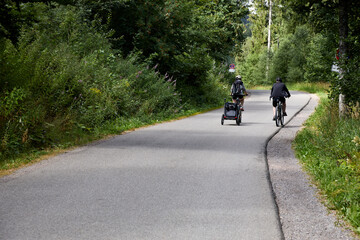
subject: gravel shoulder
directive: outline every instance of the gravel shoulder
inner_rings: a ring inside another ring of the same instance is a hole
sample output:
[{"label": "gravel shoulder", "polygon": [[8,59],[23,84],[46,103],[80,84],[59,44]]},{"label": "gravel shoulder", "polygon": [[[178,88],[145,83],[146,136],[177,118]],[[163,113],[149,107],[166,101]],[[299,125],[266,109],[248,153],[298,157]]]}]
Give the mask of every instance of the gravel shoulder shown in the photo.
[{"label": "gravel shoulder", "polygon": [[302,168],[301,164],[295,156],[291,146],[293,140],[305,121],[314,111],[318,103],[318,97],[315,95],[311,95],[311,99],[305,108],[301,111],[290,121],[268,142],[267,149],[267,157],[270,179],[278,208],[282,229],[285,239],[300,240],[308,239],[315,240],[328,240],[359,239],[348,230],[340,226],[342,225],[333,213],[328,210],[321,201],[317,189],[311,182],[309,177]]}]

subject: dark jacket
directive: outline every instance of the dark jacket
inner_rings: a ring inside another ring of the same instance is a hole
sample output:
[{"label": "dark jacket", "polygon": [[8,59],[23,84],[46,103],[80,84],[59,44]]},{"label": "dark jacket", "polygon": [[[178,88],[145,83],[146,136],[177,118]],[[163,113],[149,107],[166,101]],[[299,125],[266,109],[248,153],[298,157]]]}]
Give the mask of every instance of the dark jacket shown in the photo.
[{"label": "dark jacket", "polygon": [[287,88],[285,84],[281,82],[275,82],[271,90],[271,97],[289,97],[291,96],[290,93]]},{"label": "dark jacket", "polygon": [[242,81],[240,80],[235,80],[232,85],[231,88],[231,94],[233,92],[233,88],[234,89],[236,84],[240,84],[243,88],[243,92],[246,93],[246,89]]}]

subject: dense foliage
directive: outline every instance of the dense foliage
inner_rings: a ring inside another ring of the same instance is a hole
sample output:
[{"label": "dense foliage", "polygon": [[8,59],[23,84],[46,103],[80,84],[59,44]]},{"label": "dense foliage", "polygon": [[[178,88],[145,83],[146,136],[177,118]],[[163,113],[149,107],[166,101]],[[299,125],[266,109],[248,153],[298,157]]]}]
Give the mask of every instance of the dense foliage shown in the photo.
[{"label": "dense foliage", "polygon": [[233,55],[234,46],[243,40],[241,18],[248,12],[241,1],[221,0],[215,2],[163,0],[152,1],[132,0],[115,0],[97,1],[93,0],[21,1],[4,0],[0,4],[0,150],[0,159],[6,159],[31,150],[60,146],[75,140],[84,134],[92,134],[100,128],[110,123],[123,124],[123,119],[142,119],[143,123],[151,119],[164,119],[191,108],[199,106],[216,106],[221,103],[230,80],[226,65],[227,59]]},{"label": "dense foliage", "polygon": [[[290,87],[319,84],[323,82],[330,84],[330,92],[317,109],[316,113],[307,123],[305,129],[298,134],[294,145],[298,156],[323,192],[331,207],[339,211],[351,224],[356,232],[360,233],[360,201],[359,188],[360,150],[359,146],[360,126],[359,118],[360,88],[360,57],[359,29],[360,23],[359,16],[360,2],[345,0],[306,0],[302,1],[292,0],[252,0],[254,9],[250,16],[251,37],[247,38],[240,54],[237,59],[240,66],[239,72],[247,83],[255,85],[261,84],[270,85],[279,75]],[[347,114],[339,117],[339,94],[345,95]],[[270,3],[272,3],[271,18],[270,22]]]},{"label": "dense foliage", "polygon": [[[360,49],[359,38],[359,21],[358,16],[360,4],[358,1],[336,0],[296,1],[272,0],[272,12],[270,49],[268,49],[269,5],[270,1],[254,0],[254,11],[250,16],[250,27],[252,31],[252,36],[248,38],[238,59],[240,67],[239,71],[247,82],[254,84],[272,83],[278,75],[288,82],[332,82],[332,97],[335,101],[340,92],[345,94],[347,103],[354,104],[360,101],[360,90],[359,85],[360,81],[359,62]],[[342,28],[347,28],[345,44],[340,44],[342,38],[340,34]],[[340,15],[341,4],[345,5],[344,11],[348,20],[345,24],[341,20],[346,17]],[[333,64],[340,67],[341,74],[332,71]],[[336,52],[340,47],[340,61],[335,58]],[[346,49],[342,50],[342,45],[346,45]]]},{"label": "dense foliage", "polygon": [[[215,66],[220,66],[225,69],[227,65],[227,57],[235,54],[234,49],[235,44],[243,41],[243,28],[241,20],[246,12],[245,8],[236,1],[179,1],[173,0],[169,1],[160,0],[156,1],[131,1],[115,8],[109,20],[109,27],[115,31],[112,37],[113,45],[126,54],[135,50],[140,50],[144,58],[147,58],[151,66],[158,65],[159,71],[163,74],[168,74],[177,80],[177,87],[185,97],[195,100],[195,102],[204,101],[204,94],[210,91],[202,84],[207,82],[209,72]],[[133,21],[127,21],[130,17]]]},{"label": "dense foliage", "polygon": [[107,121],[122,116],[141,114],[151,115],[163,112],[176,110],[180,105],[180,100],[176,93],[173,82],[166,79],[144,64],[138,62],[136,56],[130,56],[124,59],[114,52],[104,36],[99,33],[88,28],[79,16],[75,7],[59,7],[49,10],[47,6],[41,6],[47,9],[48,15],[42,15],[42,19],[29,30],[23,30],[16,47],[8,40],[3,40],[1,84],[3,88],[1,102],[1,130],[2,136],[1,149],[2,154],[9,155],[24,150],[28,147],[42,147],[59,143],[62,137],[71,137],[78,129],[89,131]]}]

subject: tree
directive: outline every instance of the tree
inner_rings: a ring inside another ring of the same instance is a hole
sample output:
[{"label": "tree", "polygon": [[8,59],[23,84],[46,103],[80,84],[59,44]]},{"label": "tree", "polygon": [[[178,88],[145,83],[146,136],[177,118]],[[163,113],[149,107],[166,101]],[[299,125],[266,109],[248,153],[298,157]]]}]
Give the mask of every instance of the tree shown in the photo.
[{"label": "tree", "polygon": [[[340,58],[345,59],[347,58],[347,42],[349,30],[348,22],[349,2],[348,0],[339,0],[339,54]],[[339,113],[340,115],[344,115],[346,111],[345,102],[345,94],[344,92],[340,92],[339,99]],[[340,68],[340,81],[347,81],[344,77],[344,69]]]},{"label": "tree", "polygon": [[[321,33],[325,35],[330,39],[334,39],[339,43],[329,50],[335,55],[335,49],[338,48],[340,57],[339,65],[342,73],[339,75],[339,79],[332,81],[332,96],[336,99],[341,96],[347,95],[346,99],[339,102],[351,103],[356,103],[356,101],[360,101],[360,92],[353,89],[359,89],[357,80],[360,76],[358,72],[359,64],[359,58],[357,57],[360,53],[359,39],[360,21],[358,18],[359,15],[360,1],[338,0],[325,1],[317,0],[311,0],[301,1],[289,0],[288,5],[295,14],[296,18],[300,21],[308,20],[308,23],[315,33]],[[340,103],[340,111],[343,112],[344,105]]]}]

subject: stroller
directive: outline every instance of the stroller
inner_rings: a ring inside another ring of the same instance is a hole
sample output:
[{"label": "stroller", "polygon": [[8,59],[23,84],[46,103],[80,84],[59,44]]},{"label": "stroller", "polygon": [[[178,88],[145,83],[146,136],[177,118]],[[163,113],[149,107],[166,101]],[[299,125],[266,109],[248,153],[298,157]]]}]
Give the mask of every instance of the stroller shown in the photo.
[{"label": "stroller", "polygon": [[222,114],[221,121],[221,125],[225,124],[224,123],[224,120],[236,120],[236,124],[239,125],[240,125],[241,122],[242,112],[240,109],[240,102],[239,98],[237,98],[236,103],[228,102],[224,99],[225,102],[224,107],[224,114]]}]

